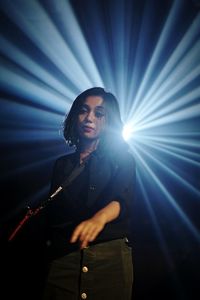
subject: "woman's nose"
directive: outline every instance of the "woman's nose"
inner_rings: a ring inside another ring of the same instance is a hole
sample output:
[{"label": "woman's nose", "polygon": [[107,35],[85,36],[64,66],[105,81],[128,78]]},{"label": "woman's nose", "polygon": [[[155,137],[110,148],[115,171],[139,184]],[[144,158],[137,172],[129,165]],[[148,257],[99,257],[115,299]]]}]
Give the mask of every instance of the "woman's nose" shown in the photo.
[{"label": "woman's nose", "polygon": [[93,112],[91,110],[89,113],[88,111],[87,118],[86,116],[87,121],[92,122],[94,121],[95,116]]}]

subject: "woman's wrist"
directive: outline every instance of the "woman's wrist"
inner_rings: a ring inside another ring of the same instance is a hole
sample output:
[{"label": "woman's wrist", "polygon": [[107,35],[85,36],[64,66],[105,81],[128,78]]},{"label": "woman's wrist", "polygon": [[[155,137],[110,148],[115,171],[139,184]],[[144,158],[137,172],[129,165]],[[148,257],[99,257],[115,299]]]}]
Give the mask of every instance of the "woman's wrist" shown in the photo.
[{"label": "woman's wrist", "polygon": [[117,201],[112,201],[105,207],[97,212],[94,216],[94,218],[98,217],[100,221],[105,225],[105,224],[114,220],[119,216],[120,212],[120,203]]},{"label": "woman's wrist", "polygon": [[99,222],[102,223],[103,227],[108,221],[108,219],[105,211],[103,210],[101,210],[97,212],[93,217],[94,219],[98,219]]}]

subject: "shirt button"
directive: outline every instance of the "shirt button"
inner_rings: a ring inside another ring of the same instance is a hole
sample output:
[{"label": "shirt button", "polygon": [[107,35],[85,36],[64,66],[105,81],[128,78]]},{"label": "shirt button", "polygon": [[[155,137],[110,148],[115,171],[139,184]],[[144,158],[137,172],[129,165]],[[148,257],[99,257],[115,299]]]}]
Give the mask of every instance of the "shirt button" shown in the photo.
[{"label": "shirt button", "polygon": [[86,293],[82,293],[81,296],[82,299],[86,299],[87,298],[87,294]]},{"label": "shirt button", "polygon": [[90,186],[90,190],[93,191],[95,190],[95,186]]},{"label": "shirt button", "polygon": [[85,265],[82,269],[82,270],[84,273],[88,272],[88,269]]}]

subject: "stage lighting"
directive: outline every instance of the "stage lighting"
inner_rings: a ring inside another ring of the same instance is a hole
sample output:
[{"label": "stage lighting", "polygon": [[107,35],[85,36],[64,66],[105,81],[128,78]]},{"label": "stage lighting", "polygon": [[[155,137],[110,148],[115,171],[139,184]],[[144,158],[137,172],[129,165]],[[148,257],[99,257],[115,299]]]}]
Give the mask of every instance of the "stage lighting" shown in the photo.
[{"label": "stage lighting", "polygon": [[125,124],[123,128],[122,135],[125,141],[127,141],[131,139],[133,134],[133,127],[131,125],[127,124]]}]

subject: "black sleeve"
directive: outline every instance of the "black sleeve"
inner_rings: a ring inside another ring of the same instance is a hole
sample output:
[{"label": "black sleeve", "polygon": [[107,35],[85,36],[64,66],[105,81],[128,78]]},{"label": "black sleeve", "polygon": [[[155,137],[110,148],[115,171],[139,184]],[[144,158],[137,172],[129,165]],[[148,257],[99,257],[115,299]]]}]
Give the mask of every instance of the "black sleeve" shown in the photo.
[{"label": "black sleeve", "polygon": [[128,152],[127,151],[124,155],[119,158],[117,162],[115,162],[116,166],[116,171],[111,183],[110,194],[110,201],[114,200],[119,202],[121,210],[120,209],[120,214],[116,221],[120,219],[125,217],[126,215],[132,211],[133,203],[135,196],[135,190],[136,170],[135,161],[132,155]]}]

